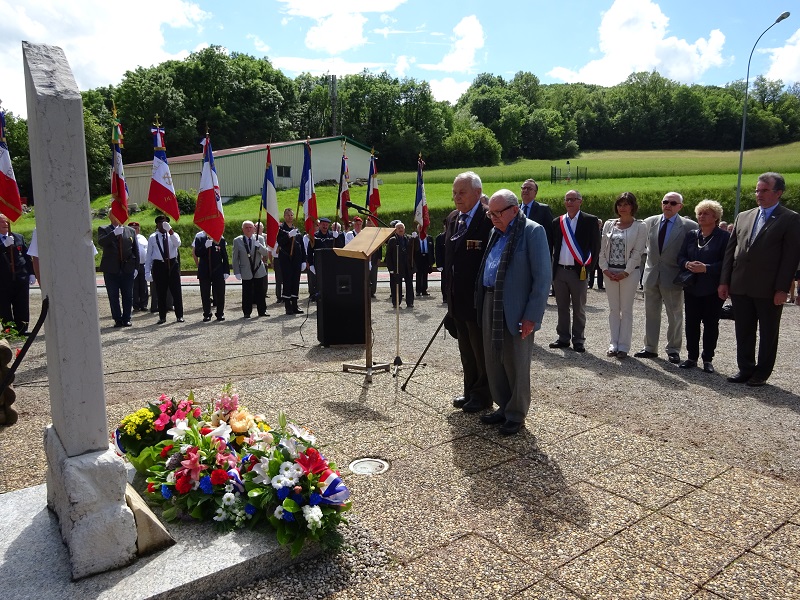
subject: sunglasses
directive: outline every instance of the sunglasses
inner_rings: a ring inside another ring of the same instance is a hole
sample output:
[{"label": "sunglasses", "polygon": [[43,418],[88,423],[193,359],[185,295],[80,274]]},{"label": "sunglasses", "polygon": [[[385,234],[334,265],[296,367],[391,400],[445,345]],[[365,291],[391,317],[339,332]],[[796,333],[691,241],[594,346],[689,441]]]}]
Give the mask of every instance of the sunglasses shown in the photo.
[{"label": "sunglasses", "polygon": [[486,214],[488,218],[500,218],[501,215],[507,210],[517,205],[513,204],[515,205],[509,205],[499,211],[495,212],[489,211],[488,210]]},{"label": "sunglasses", "polygon": [[667,205],[676,206],[682,203],[672,200],[662,200],[662,205]]}]

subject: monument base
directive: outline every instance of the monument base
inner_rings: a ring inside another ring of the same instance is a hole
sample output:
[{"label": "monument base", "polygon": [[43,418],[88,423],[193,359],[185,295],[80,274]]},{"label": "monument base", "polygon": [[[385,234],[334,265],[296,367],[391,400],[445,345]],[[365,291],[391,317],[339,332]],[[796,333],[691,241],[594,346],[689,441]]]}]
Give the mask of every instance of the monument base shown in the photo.
[{"label": "monument base", "polygon": [[45,430],[44,443],[48,464],[47,475],[47,505],[58,517],[62,538],[69,550],[70,560],[73,580],[125,566],[136,558],[137,533],[133,514],[125,500],[127,482],[125,464],[112,450],[92,452],[69,458],[53,425],[49,425]]}]

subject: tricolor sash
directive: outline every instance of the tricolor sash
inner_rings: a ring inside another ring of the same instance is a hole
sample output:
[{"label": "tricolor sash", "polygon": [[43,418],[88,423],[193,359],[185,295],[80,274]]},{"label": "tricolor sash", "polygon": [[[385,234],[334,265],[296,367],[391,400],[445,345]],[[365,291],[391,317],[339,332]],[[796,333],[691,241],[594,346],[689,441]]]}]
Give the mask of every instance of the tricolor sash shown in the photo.
[{"label": "tricolor sash", "polygon": [[572,229],[570,220],[567,214],[560,216],[560,223],[563,239],[576,264],[581,265],[580,280],[586,280],[586,265],[592,261],[592,256],[590,251],[584,259],[583,254],[576,240]]}]

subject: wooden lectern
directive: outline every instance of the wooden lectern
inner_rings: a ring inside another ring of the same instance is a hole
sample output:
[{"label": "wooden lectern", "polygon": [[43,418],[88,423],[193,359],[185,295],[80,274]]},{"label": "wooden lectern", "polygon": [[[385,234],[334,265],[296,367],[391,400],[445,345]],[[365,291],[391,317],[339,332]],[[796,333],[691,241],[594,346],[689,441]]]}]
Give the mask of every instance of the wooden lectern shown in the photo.
[{"label": "wooden lectern", "polygon": [[395,232],[394,228],[365,227],[343,248],[334,248],[335,255],[362,260],[364,267],[363,271],[365,280],[364,291],[365,308],[364,314],[366,358],[365,365],[360,365],[344,363],[343,368],[344,373],[352,371],[365,373],[367,382],[371,384],[373,372],[390,371],[390,363],[374,363],[372,357],[373,340],[372,336],[371,303],[369,279],[370,269],[370,256]]}]

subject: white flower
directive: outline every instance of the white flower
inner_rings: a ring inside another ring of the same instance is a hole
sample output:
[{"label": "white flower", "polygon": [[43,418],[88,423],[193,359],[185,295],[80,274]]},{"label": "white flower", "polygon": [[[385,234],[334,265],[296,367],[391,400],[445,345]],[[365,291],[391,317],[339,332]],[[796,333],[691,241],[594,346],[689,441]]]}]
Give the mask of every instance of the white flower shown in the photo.
[{"label": "white flower", "polygon": [[304,428],[298,426],[292,423],[287,425],[287,430],[297,437],[303,440],[308,442],[312,445],[315,444],[316,440],[315,436],[311,432]]},{"label": "white flower", "polygon": [[221,507],[216,509],[216,514],[213,518],[214,520],[219,522],[224,521],[227,519],[226,514],[225,509]]},{"label": "white flower", "polygon": [[253,480],[254,483],[259,484],[263,484],[269,482],[270,478],[268,473],[269,461],[269,457],[262,457],[259,463],[254,465],[252,469],[257,475]]},{"label": "white flower", "polygon": [[278,519],[282,519],[283,515],[284,509],[282,505],[278,505],[275,509],[273,515]]},{"label": "white flower", "polygon": [[279,445],[285,447],[288,451],[291,458],[296,459],[299,453],[305,450],[305,449],[299,441],[293,438],[282,438]]},{"label": "white flower", "polygon": [[236,501],[236,496],[232,493],[229,492],[224,494],[222,499],[223,505],[228,507],[233,505]]},{"label": "white flower", "polygon": [[173,470],[168,473],[166,478],[166,482],[172,484],[176,483],[175,482],[175,471]]},{"label": "white flower", "polygon": [[294,484],[297,484],[304,473],[302,467],[292,462],[286,461],[281,464],[280,469],[280,475],[284,477],[292,480]]},{"label": "white flower", "polygon": [[228,440],[232,430],[230,426],[225,422],[221,422],[217,428],[210,432],[206,434],[206,437],[219,437],[226,441]]},{"label": "white flower", "polygon": [[278,490],[284,487],[293,487],[296,482],[292,479],[278,474],[271,479],[271,484],[274,489]]},{"label": "white flower", "polygon": [[306,505],[302,507],[303,515],[307,522],[307,527],[312,531],[320,527],[321,528],[322,512],[319,506],[312,506]]},{"label": "white flower", "polygon": [[179,419],[175,422],[175,426],[167,431],[167,434],[173,437],[174,440],[179,440],[183,439],[190,428],[188,423],[188,419]]}]

